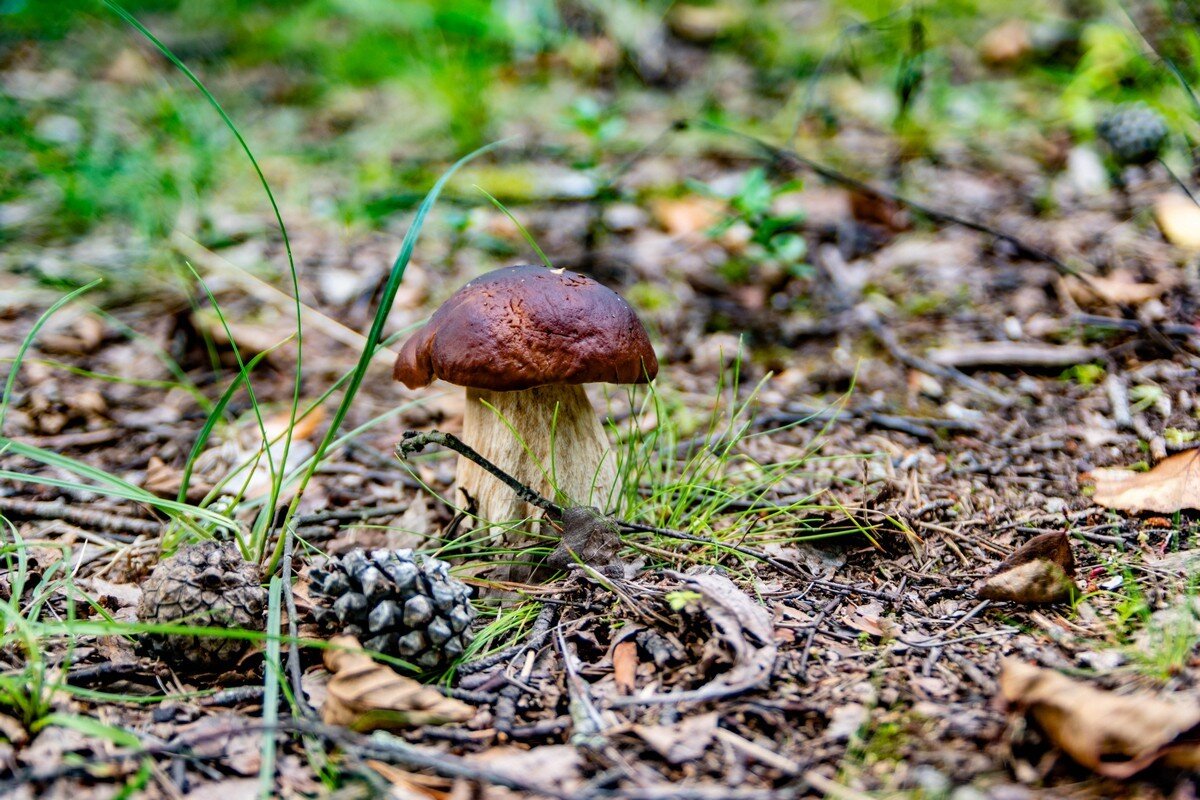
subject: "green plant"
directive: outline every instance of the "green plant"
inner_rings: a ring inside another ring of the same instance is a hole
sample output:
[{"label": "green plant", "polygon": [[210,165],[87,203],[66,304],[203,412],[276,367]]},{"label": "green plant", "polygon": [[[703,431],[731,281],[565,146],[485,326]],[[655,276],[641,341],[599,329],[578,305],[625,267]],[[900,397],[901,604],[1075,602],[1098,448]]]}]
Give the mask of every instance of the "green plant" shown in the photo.
[{"label": "green plant", "polygon": [[765,168],[757,167],[747,172],[736,190],[727,195],[716,192],[709,186],[693,182],[689,184],[693,189],[708,196],[720,198],[728,204],[731,213],[709,230],[709,235],[714,238],[723,236],[739,223],[743,224],[751,231],[745,259],[749,264],[774,263],[796,277],[811,275],[811,268],[805,261],[807,254],[807,241],[797,230],[804,218],[800,213],[778,213],[775,209],[778,196],[802,189],[802,181],[795,179],[776,184],[769,182]]}]

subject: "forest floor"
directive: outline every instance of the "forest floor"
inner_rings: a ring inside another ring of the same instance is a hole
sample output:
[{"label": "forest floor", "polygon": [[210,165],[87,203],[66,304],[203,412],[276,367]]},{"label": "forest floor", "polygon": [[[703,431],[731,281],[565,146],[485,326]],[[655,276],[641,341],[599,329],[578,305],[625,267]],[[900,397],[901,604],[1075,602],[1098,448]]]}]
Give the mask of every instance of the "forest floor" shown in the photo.
[{"label": "forest floor", "polygon": [[[934,135],[849,112],[895,99],[839,74],[820,85],[837,122],[806,117],[785,150],[771,152],[708,125],[675,126],[704,97],[738,109],[721,121],[784,146],[763,109],[793,102],[753,83],[762,77],[676,16],[639,91],[621,90],[619,116],[570,100],[586,81],[569,65],[520,61],[496,89],[518,107],[533,75],[550,75],[538,96],[561,96],[570,130],[513,116],[495,127],[509,141],[463,168],[429,217],[386,321],[386,335],[411,330],[463,283],[494,267],[537,261],[518,226],[471,187],[497,195],[555,265],[591,275],[627,298],[648,328],[662,367],[653,388],[589,386],[626,467],[614,517],[687,534],[626,531],[618,573],[576,568],[539,584],[499,586],[470,574],[481,558],[455,515],[454,453],[438,450],[404,464],[392,454],[405,430],[461,430],[463,392],[444,383],[412,392],[391,380],[389,350],[376,356],[340,430],[350,433],[323,456],[291,520],[301,637],[320,637],[305,611],[308,566],[355,548],[414,548],[445,558],[477,589],[477,644],[435,684],[472,708],[466,720],[368,736],[306,715],[329,701],[329,676],[318,647],[296,647],[300,675],[282,669],[292,645],[269,639],[216,675],[154,657],[138,646],[137,610],[146,576],[161,558],[223,515],[249,539],[271,493],[271,471],[237,465],[262,461],[263,437],[286,431],[293,396],[306,408],[354,368],[417,202],[379,178],[347,177],[337,158],[297,154],[328,136],[359,156],[352,169],[403,172],[418,201],[453,153],[407,162],[416,145],[375,153],[406,95],[362,89],[298,111],[286,72],[232,67],[211,90],[263,92],[261,161],[280,198],[304,312],[300,382],[286,243],[253,182],[211,177],[223,193],[208,201],[178,193],[166,230],[114,222],[58,227],[56,214],[105,214],[32,182],[0,204],[0,357],[16,364],[0,421],[0,513],[5,518],[0,655],[0,796],[20,797],[394,796],[398,797],[865,798],[1196,797],[1194,776],[1162,762],[1197,748],[1200,617],[1197,557],[1200,261],[1168,219],[1194,213],[1166,164],[1115,169],[1101,143],[1034,124],[1007,147]],[[97,135],[70,115],[125,93],[188,91],[156,53],[117,29],[105,35],[126,45],[87,78],[62,43],[15,47],[0,64],[9,102],[51,149]],[[335,409],[338,395],[296,425],[279,503],[286,506]],[[1045,604],[1007,558],[1037,536],[1033,564],[1065,566],[1075,591]],[[245,390],[214,410],[244,361],[259,355]],[[813,173],[790,149],[884,191]],[[200,111],[188,110],[163,130],[193,130]],[[615,58],[596,34],[585,62]],[[94,179],[135,195],[126,173]],[[54,305],[96,274],[104,283]],[[1030,677],[1008,659],[1054,671]],[[1013,596],[986,582],[998,570]],[[269,556],[280,530],[261,532]]]}]

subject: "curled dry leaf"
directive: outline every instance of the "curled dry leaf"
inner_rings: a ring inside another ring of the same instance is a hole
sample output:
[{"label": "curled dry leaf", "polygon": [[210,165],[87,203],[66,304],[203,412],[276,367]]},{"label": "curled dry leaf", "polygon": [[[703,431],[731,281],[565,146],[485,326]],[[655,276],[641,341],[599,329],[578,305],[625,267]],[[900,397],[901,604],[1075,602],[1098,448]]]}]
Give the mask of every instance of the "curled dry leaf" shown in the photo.
[{"label": "curled dry leaf", "polygon": [[1122,779],[1130,777],[1157,762],[1173,767],[1194,770],[1200,767],[1200,706],[1190,699],[1170,703],[1148,693],[1121,695],[1095,688],[1050,670],[1030,665],[1015,659],[1007,659],[1003,664],[999,681],[1001,697],[1010,708],[1023,712],[1036,722],[1053,743],[1082,765],[1105,777]]},{"label": "curled dry leaf", "polygon": [[1200,448],[1173,455],[1163,460],[1148,472],[1137,472],[1127,469],[1107,468],[1095,469],[1081,477],[1095,484],[1093,502],[1107,508],[1135,512],[1174,513],[1185,509],[1200,510]]},{"label": "curled dry leaf", "polygon": [[1028,541],[997,567],[993,573],[981,581],[976,589],[977,596],[985,599],[1025,603],[1051,603],[1069,601],[1080,592],[1074,580],[1075,564],[1066,532],[1054,532],[1040,535]]},{"label": "curled dry leaf", "polygon": [[711,700],[733,695],[749,690],[768,680],[773,670],[778,650],[770,613],[741,590],[728,578],[721,575],[698,572],[693,574],[667,573],[684,582],[685,587],[700,594],[700,607],[712,623],[716,634],[733,652],[734,665],[698,689],[673,692],[640,698],[641,702],[686,702]]},{"label": "curled dry leaf", "polygon": [[327,686],[327,695],[322,710],[322,718],[327,724],[342,725],[361,731],[383,729],[387,730],[466,721],[474,715],[474,708],[413,679],[400,675],[388,667],[375,662],[364,652],[356,638],[340,635],[329,642],[334,647],[325,652],[324,665],[333,675]]},{"label": "curled dry leaf", "polygon": [[1177,193],[1170,193],[1160,196],[1155,204],[1154,211],[1156,220],[1165,238],[1174,245],[1187,250],[1200,250],[1200,207],[1189,198]]}]

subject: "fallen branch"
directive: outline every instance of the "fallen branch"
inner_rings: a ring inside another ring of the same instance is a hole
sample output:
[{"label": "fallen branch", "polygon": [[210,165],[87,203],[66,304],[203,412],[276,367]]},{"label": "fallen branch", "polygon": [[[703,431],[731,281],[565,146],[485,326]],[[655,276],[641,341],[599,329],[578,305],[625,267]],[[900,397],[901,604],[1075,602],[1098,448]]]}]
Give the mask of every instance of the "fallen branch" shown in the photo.
[{"label": "fallen branch", "polygon": [[[247,722],[237,733],[259,733],[271,731],[287,734],[317,737],[338,746],[348,754],[360,758],[370,758],[412,769],[426,770],[444,778],[472,780],[560,800],[577,800],[576,796],[511,774],[473,763],[464,758],[441,751],[410,744],[394,736],[377,734],[365,736],[344,728],[294,719],[284,719],[275,725]],[[0,782],[0,796],[4,796],[29,782],[47,783],[62,777],[90,774],[90,770],[101,764],[140,760],[146,757],[181,757],[191,759],[217,760],[226,757],[223,751],[201,757],[193,751],[199,745],[228,738],[232,734],[228,729],[162,743],[93,755],[87,763],[64,762],[50,769],[34,767],[13,771],[12,776]]]},{"label": "fallen branch", "polygon": [[56,501],[29,501],[16,498],[0,497],[0,514],[36,519],[50,519],[61,520],[85,528],[91,528],[104,531],[126,533],[137,535],[156,536],[162,531],[162,524],[156,521],[139,519],[87,508],[82,508]]}]

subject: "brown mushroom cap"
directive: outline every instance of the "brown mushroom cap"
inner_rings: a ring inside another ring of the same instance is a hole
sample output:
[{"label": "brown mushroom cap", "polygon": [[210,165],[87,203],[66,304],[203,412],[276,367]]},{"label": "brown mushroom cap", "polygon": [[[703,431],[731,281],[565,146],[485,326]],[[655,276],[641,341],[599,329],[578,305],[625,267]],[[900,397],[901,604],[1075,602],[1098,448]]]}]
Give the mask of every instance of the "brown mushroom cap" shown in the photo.
[{"label": "brown mushroom cap", "polygon": [[658,364],[645,330],[632,308],[616,293],[583,274],[537,266],[515,266],[492,271],[464,285],[435,312],[427,325],[405,343],[395,363],[393,377],[412,389],[425,386],[437,378],[465,387],[498,391],[516,391],[545,385],[602,382],[631,384],[645,382],[657,376]]}]

